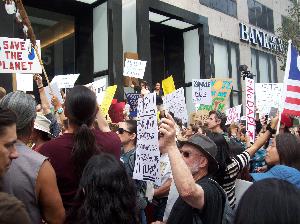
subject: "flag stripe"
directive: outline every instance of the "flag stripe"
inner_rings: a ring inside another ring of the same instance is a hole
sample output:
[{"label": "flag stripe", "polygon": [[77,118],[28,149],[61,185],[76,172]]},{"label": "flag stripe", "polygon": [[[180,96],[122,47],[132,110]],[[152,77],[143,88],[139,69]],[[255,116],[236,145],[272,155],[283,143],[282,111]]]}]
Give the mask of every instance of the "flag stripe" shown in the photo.
[{"label": "flag stripe", "polygon": [[293,110],[299,110],[300,112],[300,105],[292,104],[285,102],[284,105],[284,109]]},{"label": "flag stripe", "polygon": [[286,83],[287,85],[300,86],[300,80],[298,80],[288,79]]},{"label": "flag stripe", "polygon": [[298,86],[288,85],[287,87],[287,91],[300,93],[300,86]]},{"label": "flag stripe", "polygon": [[300,111],[294,110],[284,109],[282,113],[285,114],[293,115],[298,116],[300,116]]},{"label": "flag stripe", "polygon": [[299,98],[300,100],[300,93],[292,92],[286,92],[286,97],[295,98]]},{"label": "flag stripe", "polygon": [[285,101],[287,103],[291,104],[300,105],[300,99],[298,98],[291,97],[287,97]]}]

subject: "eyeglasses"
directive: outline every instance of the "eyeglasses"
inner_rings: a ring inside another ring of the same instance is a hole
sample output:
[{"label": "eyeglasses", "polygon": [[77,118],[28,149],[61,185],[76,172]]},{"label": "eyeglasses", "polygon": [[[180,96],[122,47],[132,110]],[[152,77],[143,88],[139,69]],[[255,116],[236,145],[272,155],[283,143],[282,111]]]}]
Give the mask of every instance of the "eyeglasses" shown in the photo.
[{"label": "eyeglasses", "polygon": [[120,134],[124,134],[122,133],[126,132],[130,134],[133,133],[129,131],[122,128],[118,128],[117,132]]}]

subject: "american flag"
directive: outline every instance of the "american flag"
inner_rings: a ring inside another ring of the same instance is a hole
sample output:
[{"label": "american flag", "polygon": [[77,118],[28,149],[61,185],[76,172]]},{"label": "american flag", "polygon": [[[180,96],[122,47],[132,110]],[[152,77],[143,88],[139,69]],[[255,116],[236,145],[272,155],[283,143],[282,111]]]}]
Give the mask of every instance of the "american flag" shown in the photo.
[{"label": "american flag", "polygon": [[290,40],[288,50],[286,65],[285,76],[284,81],[285,99],[282,113],[291,115],[300,116],[300,57],[298,53],[298,50],[292,45]]}]

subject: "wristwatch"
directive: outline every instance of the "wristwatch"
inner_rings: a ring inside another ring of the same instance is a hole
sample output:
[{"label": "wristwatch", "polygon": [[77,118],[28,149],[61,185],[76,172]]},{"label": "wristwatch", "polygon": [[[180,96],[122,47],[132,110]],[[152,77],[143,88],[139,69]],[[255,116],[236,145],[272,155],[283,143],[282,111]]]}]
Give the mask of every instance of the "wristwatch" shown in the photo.
[{"label": "wristwatch", "polygon": [[270,131],[271,134],[275,134],[276,133],[276,129],[273,129],[269,123],[266,128],[266,130]]},{"label": "wristwatch", "polygon": [[57,109],[56,113],[61,114],[64,112],[63,108],[61,107]]}]

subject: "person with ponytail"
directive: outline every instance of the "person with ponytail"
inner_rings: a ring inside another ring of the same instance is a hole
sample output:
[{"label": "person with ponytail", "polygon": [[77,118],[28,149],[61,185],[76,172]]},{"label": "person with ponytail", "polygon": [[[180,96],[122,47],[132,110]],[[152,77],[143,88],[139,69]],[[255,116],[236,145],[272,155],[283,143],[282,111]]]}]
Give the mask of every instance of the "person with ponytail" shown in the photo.
[{"label": "person with ponytail", "polygon": [[73,200],[76,193],[83,170],[88,161],[92,156],[101,152],[106,152],[114,155],[116,159],[120,159],[121,142],[117,134],[109,131],[105,132],[99,130],[93,129],[93,124],[95,120],[96,116],[99,111],[95,93],[86,87],[82,86],[75,86],[72,90],[68,92],[66,98],[64,106],[64,112],[69,121],[69,127],[67,132],[61,136],[46,143],[41,147],[39,152],[43,155],[47,156],[52,164],[56,172],[58,186],[63,202],[65,209],[67,210],[74,204]]}]

